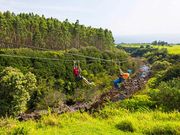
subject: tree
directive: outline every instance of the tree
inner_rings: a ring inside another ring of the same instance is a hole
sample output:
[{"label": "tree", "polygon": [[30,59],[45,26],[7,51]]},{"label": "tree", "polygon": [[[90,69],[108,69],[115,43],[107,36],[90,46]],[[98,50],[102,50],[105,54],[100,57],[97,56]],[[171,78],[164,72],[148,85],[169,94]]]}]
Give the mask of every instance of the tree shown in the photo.
[{"label": "tree", "polygon": [[66,21],[64,25],[63,23],[61,27],[63,34],[62,32],[61,40],[63,47],[64,50],[67,50],[70,46],[71,39],[71,35],[69,31],[68,32],[68,28],[66,24],[65,26],[66,23]]},{"label": "tree", "polygon": [[30,73],[28,73],[25,75],[19,70],[15,68],[10,67],[6,67],[0,74],[0,105],[1,103],[0,110],[0,115],[14,115],[14,116],[25,111],[26,109],[27,102],[30,100],[31,93],[36,89],[36,79],[34,74]]},{"label": "tree", "polygon": [[101,28],[97,30],[97,40],[96,47],[101,50],[103,49],[104,39],[105,37],[104,32],[102,28]]},{"label": "tree", "polygon": [[150,44],[155,45],[163,45],[161,46],[165,45],[168,45],[168,42],[162,41],[161,40],[157,41],[156,40],[154,41]]},{"label": "tree", "polygon": [[151,43],[153,45],[157,45],[157,41],[156,40]]},{"label": "tree", "polygon": [[80,48],[79,42],[80,36],[79,32],[80,34],[80,29],[79,20],[76,20],[74,27],[74,34],[73,32],[74,38],[75,48]]}]

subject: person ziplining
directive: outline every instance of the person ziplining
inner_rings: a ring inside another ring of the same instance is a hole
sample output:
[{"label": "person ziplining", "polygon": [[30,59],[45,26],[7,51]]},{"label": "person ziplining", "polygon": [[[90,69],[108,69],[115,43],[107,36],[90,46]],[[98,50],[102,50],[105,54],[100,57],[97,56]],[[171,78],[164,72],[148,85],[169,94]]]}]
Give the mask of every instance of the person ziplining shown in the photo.
[{"label": "person ziplining", "polygon": [[119,85],[123,82],[129,78],[130,74],[131,72],[132,74],[132,70],[130,69],[127,70],[127,73],[124,73],[121,69],[120,67],[119,69],[119,74],[120,72],[119,76],[120,77],[112,82],[114,82],[114,86],[116,89],[120,89],[120,86]]},{"label": "person ziplining", "polygon": [[89,82],[85,77],[81,75],[81,71],[82,71],[80,67],[80,63],[78,61],[77,65],[75,60],[74,62],[73,73],[75,77],[75,79],[77,82],[83,80],[84,80],[84,81],[87,85],[91,85],[95,86],[94,82]]}]

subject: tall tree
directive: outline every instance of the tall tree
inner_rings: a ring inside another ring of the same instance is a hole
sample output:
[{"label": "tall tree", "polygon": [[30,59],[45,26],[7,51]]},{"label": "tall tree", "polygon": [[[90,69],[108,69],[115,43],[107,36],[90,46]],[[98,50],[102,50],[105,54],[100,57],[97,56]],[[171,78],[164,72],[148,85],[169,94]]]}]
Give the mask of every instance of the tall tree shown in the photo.
[{"label": "tall tree", "polygon": [[87,27],[79,24],[79,20],[78,20],[74,23],[70,23],[67,18],[65,21],[61,22],[59,20],[52,18],[45,18],[43,15],[41,16],[31,13],[27,14],[23,13],[16,15],[15,14],[8,11],[7,12],[1,13],[0,14],[0,40],[2,40],[10,43],[4,44],[1,43],[1,46],[6,47],[10,47],[9,45],[11,45],[11,47],[21,47],[25,44],[29,46],[41,47],[46,48],[57,49],[61,49],[80,48],[86,46],[95,46],[100,49],[107,48],[113,45],[114,44],[114,40],[111,31],[107,30],[107,29]]}]

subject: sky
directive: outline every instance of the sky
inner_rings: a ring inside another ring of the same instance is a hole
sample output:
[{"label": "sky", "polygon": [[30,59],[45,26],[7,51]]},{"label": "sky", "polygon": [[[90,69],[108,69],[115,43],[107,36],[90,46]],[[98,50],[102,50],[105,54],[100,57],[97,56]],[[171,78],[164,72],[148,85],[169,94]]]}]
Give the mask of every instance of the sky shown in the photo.
[{"label": "sky", "polygon": [[80,23],[89,26],[107,28],[111,30],[116,39],[116,42],[148,42],[152,40],[165,40],[171,42],[180,42],[180,15],[179,10],[180,4],[180,0],[0,0],[0,11],[10,11],[16,13],[26,12],[27,13],[31,12],[36,13],[40,15],[44,15],[47,17],[51,17],[59,19],[61,21],[65,20],[67,17],[70,22],[74,22],[78,19]]}]

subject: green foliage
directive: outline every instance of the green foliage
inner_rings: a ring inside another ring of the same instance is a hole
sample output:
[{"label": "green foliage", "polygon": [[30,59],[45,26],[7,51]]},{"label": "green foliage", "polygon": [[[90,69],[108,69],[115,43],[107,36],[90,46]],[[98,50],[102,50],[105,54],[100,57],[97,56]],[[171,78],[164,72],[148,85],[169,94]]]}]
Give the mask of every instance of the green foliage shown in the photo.
[{"label": "green foliage", "polygon": [[[164,65],[161,61],[160,63],[162,63],[162,65],[160,64],[159,66],[159,62],[160,61],[158,61],[154,63],[152,68],[154,72],[152,73],[154,73],[154,77],[150,78],[148,81],[148,85],[150,88],[154,88],[158,87],[161,82],[164,81],[168,81],[173,79],[174,78],[178,78],[180,73],[180,65],[178,64],[174,64],[174,65],[170,67],[168,62],[167,63],[165,62],[167,65]],[[154,69],[158,69],[157,71]],[[159,70],[161,71],[158,71]]]},{"label": "green foliage", "polygon": [[163,80],[161,81],[165,81],[172,80],[174,78],[178,78],[180,74],[180,64],[174,64],[172,67],[167,70],[168,71],[164,73],[161,79]]},{"label": "green foliage", "polygon": [[101,119],[101,114],[96,114],[96,117],[92,117],[90,114],[77,112],[73,113],[67,113],[60,115],[52,114],[47,116],[43,116],[40,120],[34,121],[31,120],[19,122],[19,121],[7,118],[3,119],[0,119],[0,133],[3,135],[9,134],[14,132],[19,133],[24,133],[28,132],[28,134],[36,134],[40,135],[49,134],[62,134],[69,135],[73,134],[78,135],[106,134],[121,135],[121,134],[125,135],[134,134],[167,134],[179,134],[180,117],[180,113],[178,112],[164,113],[159,111],[141,112],[128,112],[127,110],[123,110],[115,105],[111,104],[106,106],[106,110],[111,110],[112,114],[109,111],[109,117],[105,119]]},{"label": "green foliage", "polygon": [[151,48],[151,45],[146,45],[146,48]]},{"label": "green foliage", "polygon": [[144,45],[141,45],[140,48],[144,48]]},{"label": "green foliage", "polygon": [[[180,56],[180,55],[174,55],[168,54],[168,50],[166,48],[168,47],[162,48],[153,48],[150,52],[150,49],[151,48],[146,48],[146,50],[149,50],[149,51],[145,52],[145,49],[145,48],[141,48],[125,47],[125,49],[129,50],[132,55],[134,54],[138,54],[135,56],[143,56],[147,59],[150,64],[152,64],[153,78],[151,78],[148,82],[149,89],[150,93],[149,94],[151,98],[152,99],[149,99],[156,103],[153,104],[156,104],[158,108],[160,108],[166,111],[179,110],[178,104],[179,100],[179,84],[178,79],[180,72],[180,68],[178,60],[179,60]],[[144,50],[145,53],[143,53]],[[170,84],[172,83],[173,85]]]},{"label": "green foliage", "polygon": [[180,53],[180,46],[178,45],[170,45],[166,46],[152,46],[155,48],[160,48],[158,49],[165,48],[166,48],[168,52],[168,54],[175,55],[179,55]]},{"label": "green foliage", "polygon": [[155,72],[162,71],[168,69],[171,65],[172,64],[166,61],[155,61],[152,65],[152,70]]},{"label": "green foliage", "polygon": [[11,135],[29,135],[28,129],[27,129],[23,127],[17,127],[19,128],[15,128],[12,132]]},{"label": "green foliage", "polygon": [[180,79],[178,78],[171,80],[167,82],[161,82],[159,86],[158,85],[157,90],[151,90],[149,94],[154,102],[155,101],[157,102],[155,103],[164,109],[164,110],[169,111],[170,111],[175,109],[179,111],[180,110],[179,106],[180,98],[180,82],[179,84]]},{"label": "green foliage", "polygon": [[105,48],[110,48],[114,43],[114,39],[111,31],[106,29],[98,28],[87,27],[83,25],[79,24],[79,20],[78,20],[74,23],[70,23],[67,18],[66,20],[62,22],[54,18],[46,18],[42,15],[43,16],[36,15],[38,14],[28,13],[30,14],[22,13],[16,15],[7,11],[8,12],[1,13],[0,16],[1,21],[0,22],[0,37],[1,41],[3,39],[1,46],[6,48],[9,47],[18,47],[16,48],[28,46],[47,48],[52,49],[57,49],[66,50],[72,48],[79,48],[89,46],[93,46],[98,48],[102,50]]},{"label": "green foliage", "polygon": [[107,119],[105,120],[110,119],[116,116],[121,116],[125,114],[128,114],[129,112],[130,111],[123,108],[121,108],[120,103],[121,102],[113,102],[115,103],[110,102],[108,103],[107,103],[105,107],[101,110],[97,112],[96,112],[92,115],[96,118],[105,119]]},{"label": "green foliage", "polygon": [[[145,48],[131,48],[131,52],[132,50],[131,54],[132,53],[131,55],[135,57],[140,56],[141,57],[145,55],[146,53],[155,51],[156,50],[158,49],[147,47]],[[130,49],[130,48],[126,48],[129,49]],[[125,48],[125,50],[126,50],[126,49]]]},{"label": "green foliage", "polygon": [[150,44],[155,45],[160,45],[165,46],[163,45],[168,45],[168,42],[162,41],[158,40],[160,41],[155,41],[157,40],[154,41]]},{"label": "green foliage", "polygon": [[26,75],[22,75],[24,74],[20,72],[20,70],[10,67],[6,67],[0,74],[0,104],[1,102],[0,110],[0,114],[3,115],[16,115],[20,113],[25,111],[26,109],[27,102],[29,101],[31,95],[36,88],[36,80],[35,76],[31,73],[27,73]]},{"label": "green foliage", "polygon": [[154,107],[154,102],[151,101],[149,96],[145,95],[137,95],[133,97],[134,98],[124,100],[121,102],[120,103],[120,107],[127,109],[131,111],[146,111]]},{"label": "green foliage", "polygon": [[127,120],[123,120],[125,121],[122,121],[116,125],[116,129],[117,128],[123,131],[128,132],[134,132],[136,129],[134,125],[131,121]]},{"label": "green foliage", "polygon": [[[125,51],[130,53],[133,56],[138,57],[136,56],[141,57],[145,57],[148,61],[151,65],[152,64],[157,61],[166,61],[172,64],[176,64],[180,58],[180,56],[178,52],[179,52],[180,46],[177,45],[172,47],[162,47],[156,46],[152,48],[150,48],[152,47],[147,45],[146,49],[145,46],[146,45],[141,45],[141,47],[139,43],[139,45],[129,45],[121,46],[123,45],[118,45],[117,48],[121,48],[125,50]],[[160,64],[162,64],[161,62]],[[164,70],[164,67],[163,68]]]},{"label": "green foliage", "polygon": [[153,77],[149,79],[147,84],[149,87],[150,88],[154,88],[158,85],[158,81],[156,77]]},{"label": "green foliage", "polygon": [[156,126],[151,129],[152,130],[146,131],[144,132],[148,135],[178,135],[180,132],[180,131],[177,130],[179,130],[178,127],[177,127],[173,125],[168,125],[170,124],[166,125],[161,125],[163,124]]},{"label": "green foliage", "polygon": [[151,51],[151,53],[147,52],[149,54],[144,54],[144,55],[147,59],[150,64],[151,64],[157,61],[167,61],[169,56],[166,48],[159,49],[155,48],[154,47]]},{"label": "green foliage", "polygon": [[[80,55],[86,55],[103,59],[108,59],[110,60],[118,58],[118,59],[122,60],[128,57],[127,53],[121,50],[117,49],[107,50],[101,51],[94,47],[85,47],[78,50],[76,49],[71,49],[66,52],[62,51],[37,51],[30,49],[20,48],[22,49],[1,49],[0,54],[17,55],[21,55],[29,57],[55,58],[60,60],[58,61],[47,60],[37,59],[29,59],[5,57],[0,57],[0,72],[7,66],[12,66],[21,70],[25,74],[26,78],[33,78],[31,74],[28,73],[29,71],[35,75],[37,79],[37,89],[33,91],[32,89],[28,91],[31,97],[28,103],[28,109],[45,109],[49,106],[50,107],[56,107],[64,101],[71,99],[76,102],[77,101],[88,101],[93,100],[93,98],[97,93],[101,93],[110,89],[111,83],[114,78],[118,73],[118,64],[112,61],[105,62],[98,60],[94,60],[74,55],[70,55],[70,53]],[[80,64],[82,71],[82,75],[92,82],[95,82],[97,88],[90,88],[85,85],[82,81],[76,83],[73,73],[73,60],[82,60]],[[125,70],[128,67],[132,66],[131,61],[127,60],[127,62],[121,67]],[[28,85],[34,84],[32,79],[30,80],[26,80],[29,81]],[[72,60],[72,62],[66,61],[67,60]],[[27,86],[28,88],[31,87],[33,86]],[[112,74],[114,77],[112,78]]]},{"label": "green foliage", "polygon": [[30,106],[29,105],[29,109],[48,109],[49,107],[54,108],[54,107],[57,108],[65,101],[65,94],[61,93],[63,92],[61,91],[54,90],[50,88],[46,88],[43,86],[38,88],[41,89],[37,91],[34,95],[35,96],[31,98],[32,100],[32,104],[34,105]]},{"label": "green foliage", "polygon": [[51,127],[55,126],[59,126],[57,127],[62,128],[61,120],[60,122],[56,117],[58,116],[54,115],[49,115],[47,116],[43,116],[40,121],[39,126],[42,126],[40,127],[45,126],[45,127],[48,126],[53,126]]}]

